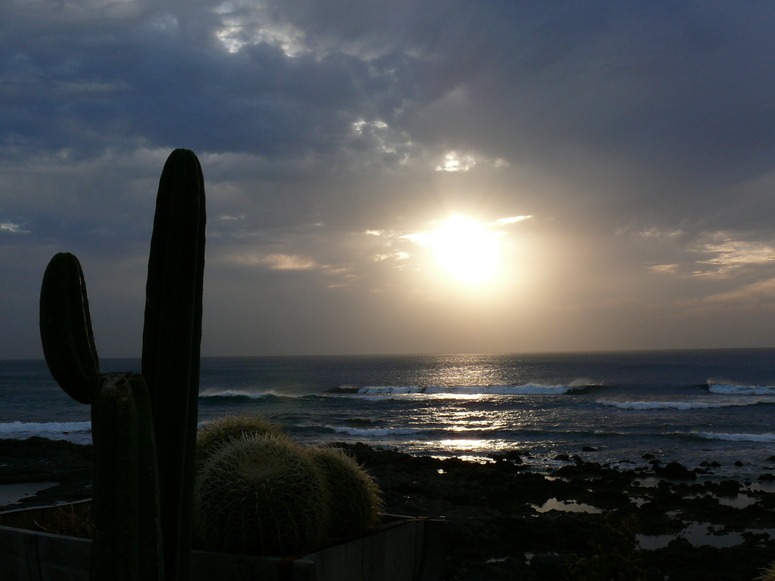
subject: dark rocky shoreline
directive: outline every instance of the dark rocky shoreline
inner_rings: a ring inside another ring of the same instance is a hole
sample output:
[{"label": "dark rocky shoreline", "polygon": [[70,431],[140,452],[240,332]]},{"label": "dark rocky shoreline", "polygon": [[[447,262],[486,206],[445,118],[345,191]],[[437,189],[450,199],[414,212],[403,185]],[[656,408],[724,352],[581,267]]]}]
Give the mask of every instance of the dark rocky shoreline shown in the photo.
[{"label": "dark rocky shoreline", "polygon": [[[455,458],[443,460],[427,457],[416,457],[390,450],[376,450],[364,444],[341,444],[368,469],[381,485],[388,513],[443,518],[446,522],[445,580],[586,580],[753,581],[769,563],[775,561],[775,496],[769,474],[763,473],[758,482],[747,483],[706,477],[712,466],[687,467],[646,456],[631,463],[632,469],[616,469],[584,460],[581,456],[564,456],[565,466],[548,475],[531,471],[529,457],[515,452],[500,455],[485,465]],[[40,438],[24,440],[0,440],[0,484],[56,481],[60,483],[1,510],[85,499],[91,496],[91,447]],[[692,544],[683,532],[690,523],[702,523],[693,528],[707,537]],[[661,540],[661,548],[642,550],[638,541]],[[722,546],[732,535],[738,542],[731,546]]]}]

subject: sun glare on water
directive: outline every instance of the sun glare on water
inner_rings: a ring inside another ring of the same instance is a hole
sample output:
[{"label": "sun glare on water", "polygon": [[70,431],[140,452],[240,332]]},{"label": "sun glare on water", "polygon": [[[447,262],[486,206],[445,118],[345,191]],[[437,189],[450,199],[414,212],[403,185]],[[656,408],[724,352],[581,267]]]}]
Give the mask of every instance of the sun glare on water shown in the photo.
[{"label": "sun glare on water", "polygon": [[482,285],[490,283],[497,277],[499,259],[498,234],[489,230],[485,225],[470,219],[456,215],[443,222],[431,236],[431,245],[436,261],[447,273],[460,282],[472,285]]}]

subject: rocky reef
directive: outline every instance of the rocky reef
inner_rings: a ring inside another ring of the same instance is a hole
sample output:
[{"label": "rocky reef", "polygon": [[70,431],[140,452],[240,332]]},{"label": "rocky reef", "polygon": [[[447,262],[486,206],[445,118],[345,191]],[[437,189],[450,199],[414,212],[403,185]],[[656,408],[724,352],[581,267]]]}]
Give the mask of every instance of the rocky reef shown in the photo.
[{"label": "rocky reef", "polygon": [[[484,463],[408,455],[395,450],[378,450],[363,444],[338,443],[373,475],[383,491],[386,513],[443,518],[446,522],[446,558],[444,579],[451,581],[528,581],[624,579],[631,581],[753,581],[775,557],[775,467],[763,465],[760,477],[745,482],[715,477],[712,463],[691,467],[661,461],[657,453],[608,466],[585,460],[583,449],[557,457],[559,467],[549,474],[532,468],[529,452],[513,450],[497,454]],[[24,441],[0,439],[0,484],[59,482],[6,508],[16,508],[86,498],[91,495],[91,447],[33,437]]]}]

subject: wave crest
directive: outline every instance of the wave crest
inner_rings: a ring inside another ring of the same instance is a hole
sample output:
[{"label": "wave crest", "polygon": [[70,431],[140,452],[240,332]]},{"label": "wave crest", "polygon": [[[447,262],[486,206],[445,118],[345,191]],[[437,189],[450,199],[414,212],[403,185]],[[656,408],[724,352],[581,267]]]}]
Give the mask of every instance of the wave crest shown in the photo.
[{"label": "wave crest", "polygon": [[746,442],[775,443],[775,433],[763,433],[759,434],[745,433],[722,433],[700,432],[692,432],[693,435],[703,439],[712,440],[737,441]]},{"label": "wave crest", "polygon": [[616,401],[602,400],[597,403],[602,405],[627,410],[674,410],[683,411],[705,409],[713,409],[731,407],[740,407],[753,406],[762,404],[775,403],[775,401],[761,400],[743,400],[706,402],[694,401]]},{"label": "wave crest", "polygon": [[742,395],[770,395],[775,396],[775,386],[751,385],[727,384],[710,383],[709,381],[708,388],[711,393],[721,394]]},{"label": "wave crest", "polygon": [[329,426],[335,433],[342,434],[346,434],[351,436],[364,437],[406,436],[416,435],[423,432],[420,430],[409,428],[365,428],[343,427],[337,427]]},{"label": "wave crest", "polygon": [[77,443],[91,443],[91,421],[77,422],[28,422],[14,421],[12,422],[0,423],[0,439],[24,439],[36,436],[52,439],[62,439]]},{"label": "wave crest", "polygon": [[415,386],[370,386],[362,387],[357,390],[358,395],[400,395],[415,394],[438,395],[559,395],[584,392],[590,386],[586,384],[582,385],[566,385],[552,386],[532,384],[524,385],[500,385],[478,386],[429,386],[425,387]]},{"label": "wave crest", "polygon": [[274,390],[256,391],[233,389],[224,389],[220,390],[210,388],[199,393],[200,402],[209,403],[223,402],[228,404],[228,400],[240,401],[241,400],[255,400],[262,399],[267,400],[289,398],[300,398],[319,397],[312,394],[287,393],[283,393]]}]

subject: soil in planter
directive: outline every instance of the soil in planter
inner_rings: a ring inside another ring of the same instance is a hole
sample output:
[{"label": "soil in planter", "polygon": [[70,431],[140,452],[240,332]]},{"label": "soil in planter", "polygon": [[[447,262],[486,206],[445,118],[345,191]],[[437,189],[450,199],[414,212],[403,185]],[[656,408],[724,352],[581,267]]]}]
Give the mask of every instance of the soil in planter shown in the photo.
[{"label": "soil in planter", "polygon": [[32,530],[54,534],[85,538],[92,538],[94,530],[94,524],[89,510],[76,510],[70,505],[56,507],[48,512],[45,516],[35,520],[36,527]]}]

